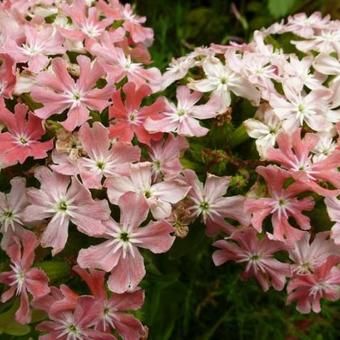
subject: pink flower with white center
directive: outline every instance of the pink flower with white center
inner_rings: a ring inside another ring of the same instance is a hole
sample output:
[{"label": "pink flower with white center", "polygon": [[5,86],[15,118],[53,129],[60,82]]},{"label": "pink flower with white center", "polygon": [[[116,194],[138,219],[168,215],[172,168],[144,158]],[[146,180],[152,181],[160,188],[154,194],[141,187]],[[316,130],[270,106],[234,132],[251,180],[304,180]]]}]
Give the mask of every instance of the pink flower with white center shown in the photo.
[{"label": "pink flower with white center", "polygon": [[197,80],[191,80],[188,85],[189,88],[201,92],[212,92],[213,97],[215,97],[219,99],[221,103],[221,107],[220,111],[222,112],[230,106],[231,102],[231,98],[230,91],[239,96],[247,99],[257,105],[259,103],[260,97],[259,91],[247,80],[240,75],[232,71],[229,66],[224,64],[218,59],[214,57],[209,57],[204,61],[202,66],[206,77],[205,79]]},{"label": "pink flower with white center", "polygon": [[185,138],[181,136],[174,137],[174,134],[168,134],[167,138],[156,142],[151,142],[150,147],[148,147],[149,154],[152,164],[152,169],[155,175],[155,179],[164,178],[168,178],[177,176],[179,172],[183,169],[179,159],[182,152],[188,148],[188,144]]},{"label": "pink flower with white center", "polygon": [[138,88],[143,85],[148,85],[152,88],[158,84],[161,78],[160,70],[154,67],[146,69],[141,63],[134,62],[131,57],[131,55],[126,55],[123,49],[116,46],[116,44],[108,39],[108,35],[104,35],[99,41],[89,46],[89,51],[97,57],[98,61],[107,73],[108,81],[114,83],[120,82],[123,78],[127,77],[128,81],[135,83],[136,87]]},{"label": "pink flower with white center", "polygon": [[217,233],[221,230],[229,234],[235,231],[235,227],[225,221],[225,218],[230,218],[237,221],[241,224],[247,226],[250,222],[250,217],[244,209],[245,197],[239,195],[228,197],[224,197],[227,191],[230,180],[230,177],[219,177],[208,173],[204,187],[193,170],[185,170],[184,174],[186,181],[191,187],[187,197],[192,201],[192,205],[189,209],[193,217],[202,216],[203,221],[207,227],[207,235],[213,235]]},{"label": "pink flower with white center", "polygon": [[118,203],[121,211],[120,224],[112,220],[106,223],[106,229],[100,237],[108,240],[104,242],[88,248],[80,250],[77,261],[82,268],[97,268],[111,273],[108,282],[109,289],[116,293],[123,293],[127,291],[133,291],[141,281],[145,275],[145,271],[143,258],[139,252],[138,247],[149,249],[154,253],[163,253],[169,250],[173,243],[176,237],[170,235],[174,230],[172,226],[167,222],[163,220],[149,223],[146,227],[138,227],[146,220],[149,209],[145,200],[142,196],[135,193],[129,192],[122,196]]},{"label": "pink flower with white center", "polygon": [[89,118],[89,110],[97,110],[101,112],[108,104],[108,100],[112,92],[112,88],[108,85],[101,89],[95,87],[97,82],[105,73],[95,60],[93,63],[88,57],[81,55],[77,57],[77,61],[80,67],[80,75],[76,83],[67,71],[67,63],[61,58],[56,58],[52,60],[52,64],[53,74],[49,71],[40,73],[37,78],[36,84],[32,89],[31,93],[34,100],[43,104],[42,108],[35,110],[35,115],[43,119],[47,118],[54,114],[61,114],[64,110],[68,109],[68,114],[67,118],[62,124],[69,132],[86,122]]},{"label": "pink flower with white center", "polygon": [[10,54],[16,63],[28,63],[28,70],[34,73],[38,73],[48,65],[49,61],[48,55],[49,56],[66,53],[62,45],[64,40],[58,33],[54,31],[52,27],[44,27],[44,29],[40,29],[37,27],[25,25],[24,29],[25,37],[25,42],[18,44],[14,39],[8,39],[1,49],[4,52]]},{"label": "pink flower with white center", "polygon": [[16,81],[16,78],[14,70],[14,61],[8,54],[4,53],[0,53],[0,95],[5,97],[6,98],[11,98],[13,93]]},{"label": "pink flower with white center", "polygon": [[75,30],[60,29],[60,30],[64,36],[72,40],[82,40],[86,38],[89,39],[97,39],[106,29],[112,23],[114,19],[109,17],[105,18],[101,20],[99,10],[95,7],[88,7],[85,0],[75,0],[71,5],[63,4],[62,7],[63,11],[71,18],[72,22],[75,27]]},{"label": "pink flower with white center", "polygon": [[285,245],[281,242],[270,240],[266,237],[262,239],[258,239],[256,231],[252,228],[244,228],[234,232],[230,237],[225,240],[219,240],[212,245],[218,248],[213,254],[213,262],[217,267],[228,261],[234,261],[238,263],[246,263],[246,268],[242,275],[243,279],[248,279],[254,276],[265,292],[272,285],[275,290],[283,290],[286,281],[286,277],[290,277],[290,269],[288,264],[281,262],[274,258],[274,253],[285,250]]},{"label": "pink flower with white center", "polygon": [[121,173],[123,174],[128,172],[124,169],[128,169],[130,164],[140,159],[140,150],[138,146],[134,146],[128,143],[118,142],[111,144],[109,137],[109,131],[101,123],[95,122],[91,128],[88,124],[82,126],[79,131],[79,139],[88,157],[81,157],[78,161],[79,172],[85,187],[100,189],[102,186],[101,182],[104,177],[108,178],[114,174]]},{"label": "pink flower with white center", "polygon": [[101,0],[100,0],[98,6],[103,12],[107,16],[109,16],[117,20],[123,20],[123,27],[125,31],[129,32],[134,43],[143,43],[146,45],[150,45],[153,39],[153,31],[151,28],[143,27],[142,24],[146,22],[146,18],[137,16],[133,11],[130,4],[121,5],[118,1],[113,0],[109,2],[109,4]]},{"label": "pink flower with white center", "polygon": [[246,129],[248,134],[251,138],[255,138],[256,147],[261,159],[266,160],[266,153],[268,149],[275,146],[277,136],[282,130],[282,123],[281,121],[269,106],[260,106],[256,113],[254,118],[247,119],[243,123]]},{"label": "pink flower with white center", "polygon": [[323,232],[315,233],[315,237],[311,241],[311,234],[305,231],[303,237],[299,240],[290,245],[288,249],[289,257],[295,263],[291,265],[293,272],[299,275],[303,275],[312,273],[318,267],[325,263],[328,257],[332,256],[336,256],[340,255],[340,251],[331,238],[330,240],[330,233],[327,231]]},{"label": "pink flower with white center", "polygon": [[[338,150],[333,151],[331,155],[320,161],[313,160],[311,152],[317,144],[318,140],[318,135],[307,132],[302,140],[301,135],[301,130],[297,129],[293,134],[281,133],[277,139],[278,148],[272,148],[267,151],[267,159],[279,163],[284,169],[288,170],[290,174],[295,180],[303,183],[309,187],[313,191],[323,196],[335,196],[339,194],[340,182],[340,173],[336,168],[340,163],[340,151]],[[318,181],[321,181],[332,184],[337,190],[328,189],[320,185]]]},{"label": "pink flower with white center", "polygon": [[151,133],[162,132],[175,132],[179,135],[190,137],[194,136],[199,137],[206,135],[210,130],[199,125],[199,119],[207,119],[216,117],[221,106],[219,99],[215,97],[203,105],[196,105],[201,98],[203,94],[195,91],[191,92],[189,88],[185,86],[179,86],[177,89],[177,106],[169,102],[165,99],[165,107],[163,113],[155,119],[147,118],[144,124],[145,128]]},{"label": "pink flower with white center", "polygon": [[329,216],[331,221],[335,222],[336,223],[332,226],[331,233],[331,237],[337,245],[340,245],[340,200],[335,197],[327,197],[326,199],[325,197],[325,202],[327,210]]},{"label": "pink flower with white center", "polygon": [[293,277],[287,286],[288,296],[287,303],[297,300],[297,310],[301,313],[309,313],[312,311],[318,314],[321,310],[320,301],[323,298],[332,301],[338,300],[340,296],[340,271],[336,266],[339,262],[339,257],[330,256],[326,261],[315,269],[314,273],[305,275],[298,275]]},{"label": "pink flower with white center", "polygon": [[319,30],[325,28],[327,28],[330,22],[330,16],[328,15],[323,18],[321,12],[316,12],[308,17],[305,13],[299,13],[292,16],[288,17],[288,21],[287,25],[286,30],[292,32],[297,35],[306,38],[313,36],[315,30]]},{"label": "pink flower with white center", "polygon": [[28,112],[28,107],[23,104],[16,104],[14,113],[10,112],[6,107],[2,97],[0,100],[0,122],[6,126],[7,132],[0,133],[0,153],[2,161],[8,166],[18,163],[23,164],[28,157],[32,157],[35,159],[42,159],[47,157],[47,152],[53,148],[53,140],[42,142],[39,141],[45,133],[42,122],[39,118],[34,116],[32,112]]},{"label": "pink flower with white center", "polygon": [[29,204],[26,195],[26,182],[25,178],[19,177],[15,177],[10,181],[11,185],[11,191],[7,194],[0,192],[0,220],[1,230],[3,237],[1,241],[1,245],[4,250],[13,233],[19,233],[24,225],[23,220],[23,212],[27,205]]},{"label": "pink flower with white center", "polygon": [[93,328],[99,317],[101,310],[100,302],[89,296],[80,296],[78,299],[74,310],[68,310],[50,311],[49,316],[50,320],[39,323],[37,327],[37,330],[48,333],[39,338],[43,340],[53,340],[57,339],[64,340],[113,340],[117,339],[111,334],[102,332]]},{"label": "pink flower with white center", "polygon": [[313,200],[310,196],[299,200],[296,196],[303,192],[308,191],[309,187],[301,182],[296,182],[286,187],[285,183],[291,176],[288,172],[275,166],[269,166],[265,167],[259,166],[256,170],[266,181],[269,197],[258,198],[254,199],[248,198],[245,204],[245,209],[252,214],[251,222],[253,226],[258,232],[262,232],[262,225],[265,218],[271,215],[271,219],[273,228],[273,234],[267,233],[268,237],[275,240],[293,242],[299,239],[303,236],[303,232],[293,227],[289,222],[290,217],[294,219],[300,228],[306,230],[311,228],[310,219],[306,216],[302,214],[302,211],[311,211],[315,205]]},{"label": "pink flower with white center", "polygon": [[163,219],[170,216],[172,209],[172,204],[178,203],[181,200],[186,196],[190,189],[183,180],[177,178],[173,178],[157,183],[153,183],[152,179],[153,175],[152,167],[152,163],[148,162],[142,162],[130,166],[129,176],[114,175],[107,179],[105,183],[109,200],[113,204],[117,204],[122,195],[128,192],[134,192],[141,195],[149,207],[152,214],[155,219]]},{"label": "pink flower with white center", "polygon": [[34,260],[34,252],[38,245],[37,237],[31,232],[26,230],[22,230],[17,234],[12,234],[11,239],[7,245],[5,250],[11,261],[11,271],[0,273],[0,283],[10,286],[10,288],[1,295],[1,302],[4,303],[15,295],[20,295],[20,305],[15,315],[18,322],[22,324],[30,323],[31,318],[31,313],[29,305],[29,298],[28,293],[30,293],[35,299],[48,294],[50,290],[48,286],[48,277],[42,270],[35,268],[31,268]]},{"label": "pink flower with white center", "polygon": [[285,97],[272,93],[269,102],[275,113],[283,122],[282,124],[285,131],[289,132],[303,126],[304,122],[311,128],[316,131],[323,131],[328,129],[331,127],[331,123],[327,120],[327,116],[325,114],[328,110],[328,101],[330,96],[330,92],[328,89],[324,88],[313,90],[306,95],[303,92],[303,83],[295,78],[289,78],[282,84]]},{"label": "pink flower with white center", "polygon": [[74,177],[65,176],[52,172],[48,167],[40,167],[35,171],[35,176],[41,184],[40,189],[32,188],[27,188],[27,195],[30,201],[30,205],[24,210],[24,220],[28,222],[41,221],[48,218],[51,218],[45,230],[42,235],[41,244],[44,247],[52,247],[52,254],[53,256],[62,250],[65,246],[68,235],[69,222],[74,223],[79,231],[90,236],[100,235],[105,229],[103,222],[109,219],[110,215],[110,210],[106,200],[94,200],[88,190]]},{"label": "pink flower with white center", "polygon": [[105,285],[105,272],[96,270],[85,271],[78,266],[74,266],[73,269],[87,284],[96,300],[96,301],[100,301],[102,309],[99,315],[95,329],[105,332],[111,332],[114,330],[125,339],[137,340],[146,335],[145,330],[141,322],[132,315],[126,312],[139,309],[144,304],[144,291],[140,289],[136,289],[135,291],[118,294],[112,293],[108,296]]},{"label": "pink flower with white center", "polygon": [[141,106],[142,100],[151,94],[151,89],[145,85],[137,88],[135,84],[130,82],[123,86],[123,92],[125,96],[125,100],[123,104],[120,91],[114,91],[112,98],[112,104],[109,109],[109,118],[113,120],[110,126],[110,137],[115,138],[123,142],[131,142],[134,136],[135,135],[139,142],[149,145],[152,140],[160,140],[163,134],[159,133],[150,134],[144,127],[144,122],[148,117],[152,118],[157,117],[158,114],[164,110],[165,104],[162,96],[149,106]]}]

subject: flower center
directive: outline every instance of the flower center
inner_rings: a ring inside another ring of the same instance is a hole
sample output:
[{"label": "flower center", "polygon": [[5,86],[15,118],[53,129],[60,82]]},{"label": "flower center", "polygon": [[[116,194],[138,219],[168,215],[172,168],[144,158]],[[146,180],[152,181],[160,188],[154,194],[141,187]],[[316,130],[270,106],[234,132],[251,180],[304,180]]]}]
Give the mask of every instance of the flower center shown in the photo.
[{"label": "flower center", "polygon": [[200,210],[203,212],[207,212],[209,210],[210,206],[208,202],[206,201],[202,201],[199,206]]},{"label": "flower center", "polygon": [[183,116],[187,114],[187,111],[183,109],[181,109],[177,111],[177,115],[181,117],[182,116]]},{"label": "flower center", "polygon": [[144,191],[144,195],[146,198],[150,198],[152,196],[152,192],[150,190],[146,190]]},{"label": "flower center", "polygon": [[96,165],[102,172],[105,168],[105,162],[103,161],[98,161],[96,164]]},{"label": "flower center", "polygon": [[67,211],[68,207],[67,202],[65,200],[61,200],[57,205],[57,210],[62,213],[65,213]]},{"label": "flower center", "polygon": [[129,240],[129,234],[126,232],[121,232],[120,235],[120,239],[124,242],[128,242]]}]

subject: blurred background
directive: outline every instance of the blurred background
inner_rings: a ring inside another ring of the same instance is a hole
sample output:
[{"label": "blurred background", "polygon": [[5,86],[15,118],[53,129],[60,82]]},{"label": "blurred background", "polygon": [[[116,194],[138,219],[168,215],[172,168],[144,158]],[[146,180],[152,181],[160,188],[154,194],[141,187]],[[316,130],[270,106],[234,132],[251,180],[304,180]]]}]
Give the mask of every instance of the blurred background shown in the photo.
[{"label": "blurred background", "polygon": [[[203,224],[197,223],[190,227],[189,235],[183,240],[178,239],[170,253],[164,255],[150,256],[145,252],[148,276],[142,283],[147,290],[146,304],[140,316],[150,328],[150,339],[155,340],[189,340],[269,339],[278,340],[283,339],[287,340],[304,339],[309,340],[340,339],[340,303],[324,303],[321,314],[301,315],[295,311],[295,306],[285,306],[286,293],[271,291],[264,294],[255,281],[242,282],[239,275],[243,271],[243,266],[230,263],[216,269],[211,260],[212,251],[211,240],[205,237]],[[276,22],[293,13],[304,12],[310,14],[316,11],[331,15],[333,19],[340,19],[340,0],[266,0],[262,1],[242,0],[238,1],[220,0],[205,1],[201,0],[142,0],[134,2],[138,14],[147,16],[147,25],[155,30],[155,40],[151,50],[154,64],[164,70],[172,57],[179,57],[191,51],[197,46],[208,45],[213,42],[224,44],[231,40],[239,42],[250,40],[253,31]]]}]

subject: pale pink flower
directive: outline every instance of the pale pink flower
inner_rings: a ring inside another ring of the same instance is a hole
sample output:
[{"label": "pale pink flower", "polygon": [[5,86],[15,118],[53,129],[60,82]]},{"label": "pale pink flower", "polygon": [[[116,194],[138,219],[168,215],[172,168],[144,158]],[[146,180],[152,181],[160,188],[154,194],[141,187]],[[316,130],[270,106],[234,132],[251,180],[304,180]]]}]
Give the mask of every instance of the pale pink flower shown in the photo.
[{"label": "pale pink flower", "polygon": [[265,292],[272,285],[275,290],[283,290],[286,281],[286,277],[290,277],[290,270],[288,264],[280,262],[274,258],[274,254],[285,249],[284,243],[270,240],[267,237],[259,239],[256,232],[253,228],[244,228],[234,232],[231,236],[225,240],[219,240],[212,245],[218,248],[213,254],[213,261],[216,266],[221,265],[228,261],[234,261],[238,263],[246,263],[246,268],[242,276],[245,280],[251,277],[255,277]]},{"label": "pale pink flower", "polygon": [[32,157],[35,159],[42,159],[47,157],[47,152],[53,148],[53,140],[42,142],[39,141],[45,133],[41,119],[34,116],[32,112],[28,112],[28,108],[26,105],[18,103],[15,107],[15,112],[13,113],[6,108],[3,98],[0,98],[0,122],[6,126],[7,132],[0,133],[0,153],[2,161],[8,166],[16,164],[18,162],[22,165],[28,157]]},{"label": "pale pink flower", "polygon": [[199,180],[196,174],[191,170],[188,169],[184,171],[184,175],[187,182],[191,187],[191,188],[187,196],[193,203],[189,209],[193,217],[202,216],[203,221],[207,227],[207,235],[213,235],[221,230],[229,234],[236,230],[235,228],[224,219],[229,218],[237,221],[242,225],[247,226],[250,222],[250,217],[244,209],[245,197],[239,195],[227,197],[224,197],[227,191],[231,177],[219,177],[208,173],[206,181],[204,185]]},{"label": "pale pink flower", "polygon": [[331,256],[322,264],[315,269],[313,273],[305,275],[298,275],[292,278],[287,286],[288,296],[287,303],[297,300],[297,310],[302,313],[309,313],[312,311],[318,314],[321,310],[320,301],[323,298],[332,301],[338,300],[340,296],[340,271],[336,266],[339,262],[339,258]]},{"label": "pale pink flower", "polygon": [[123,86],[123,92],[125,95],[125,100],[123,103],[120,91],[115,91],[112,97],[112,104],[109,109],[109,118],[113,120],[110,126],[110,137],[114,138],[118,138],[119,141],[127,142],[131,142],[134,136],[135,135],[139,142],[150,145],[151,140],[160,140],[163,134],[159,133],[150,134],[144,127],[144,122],[148,117],[152,118],[157,117],[158,113],[163,111],[165,106],[164,100],[161,98],[157,99],[154,103],[149,106],[141,106],[142,100],[151,94],[151,90],[148,86],[144,85],[138,88],[134,83],[130,82]]},{"label": "pale pink flower", "polygon": [[108,100],[112,92],[112,88],[108,85],[101,89],[95,87],[98,80],[105,74],[103,70],[96,61],[92,63],[88,57],[81,55],[77,57],[77,61],[80,67],[80,75],[76,83],[67,71],[67,63],[61,58],[57,58],[53,59],[52,64],[53,73],[48,71],[39,74],[37,78],[36,84],[32,89],[32,96],[34,100],[43,104],[42,108],[35,110],[35,114],[44,120],[54,114],[61,114],[64,110],[68,109],[68,117],[62,124],[67,130],[71,131],[86,122],[89,118],[89,110],[96,110],[101,111],[109,104]]},{"label": "pale pink flower", "polygon": [[262,232],[262,225],[264,220],[267,216],[271,216],[271,220],[273,228],[273,234],[267,233],[268,237],[276,240],[292,242],[298,240],[303,236],[303,232],[293,227],[289,222],[289,218],[293,218],[301,229],[307,230],[311,228],[310,219],[301,213],[304,211],[309,211],[313,209],[314,205],[314,200],[310,197],[299,199],[296,196],[303,192],[308,191],[309,187],[301,182],[296,182],[286,187],[285,184],[290,177],[290,173],[275,166],[269,166],[265,167],[259,166],[256,170],[266,181],[269,197],[256,198],[254,199],[248,198],[245,204],[245,209],[252,214],[251,222],[253,226],[258,232]]},{"label": "pale pink flower", "polygon": [[199,121],[201,119],[207,119],[216,117],[221,106],[220,101],[216,96],[205,104],[201,105],[197,105],[203,94],[195,91],[191,92],[189,88],[185,86],[179,86],[177,89],[177,106],[165,99],[165,106],[161,114],[155,119],[148,117],[145,122],[144,125],[147,130],[153,133],[160,132],[175,132],[179,135],[190,137],[194,136],[199,137],[206,135],[210,129],[200,126]]},{"label": "pale pink flower", "polygon": [[183,169],[179,159],[182,152],[188,148],[188,144],[185,138],[181,136],[174,137],[174,135],[170,133],[167,138],[159,141],[151,142],[150,146],[148,146],[149,156],[151,160],[152,164],[152,169],[155,175],[156,179],[161,178],[168,178],[177,176],[179,172]]},{"label": "pale pink flower", "polygon": [[1,243],[2,248],[4,249],[8,243],[13,233],[19,233],[24,225],[23,218],[23,212],[27,205],[29,204],[26,195],[26,182],[25,178],[19,177],[15,177],[10,180],[11,187],[11,191],[6,194],[0,191],[0,220],[1,230],[3,237]]},{"label": "pale pink flower", "polygon": [[[327,54],[319,54],[314,60],[313,67],[319,72],[325,75],[334,76],[329,83],[329,87],[332,93],[330,101],[331,103],[331,107],[335,109],[340,106],[340,61],[336,58]],[[328,113],[329,120],[333,122],[340,122],[340,115],[338,111],[332,111]]]},{"label": "pale pink flower", "polygon": [[303,237],[299,240],[290,245],[288,249],[289,256],[293,263],[291,266],[294,273],[296,273],[299,275],[308,274],[315,271],[314,270],[318,267],[322,265],[326,261],[329,256],[333,256],[340,255],[340,251],[331,238],[330,240],[330,233],[328,231],[320,232],[315,234],[314,238],[312,239],[310,232],[304,232]]},{"label": "pale pink flower", "polygon": [[321,131],[329,129],[331,125],[325,114],[328,110],[328,102],[330,95],[330,91],[325,88],[321,88],[313,90],[306,95],[303,91],[303,87],[304,83],[294,78],[289,78],[282,83],[284,93],[283,97],[272,92],[269,102],[275,113],[283,122],[282,124],[284,129],[289,132],[303,126],[304,122],[311,128],[316,131]]},{"label": "pale pink flower", "polygon": [[335,132],[334,130],[330,130],[330,131],[318,133],[319,140],[315,147],[314,147],[312,151],[314,155],[313,156],[313,162],[315,162],[320,161],[325,159],[335,151],[337,146],[336,142],[334,140],[334,136]]},{"label": "pale pink flower", "polygon": [[0,64],[1,62],[0,69],[0,95],[4,96],[6,98],[11,98],[13,93],[16,81],[16,76],[14,70],[14,61],[8,54],[4,53],[0,53]]},{"label": "pale pink flower", "polygon": [[330,54],[335,52],[335,53],[339,54],[340,50],[340,33],[338,27],[334,29],[330,28],[330,29],[327,28],[323,29],[319,32],[308,38],[311,38],[307,40],[291,41],[291,42],[297,49],[305,53],[316,51],[320,53]]},{"label": "pale pink flower", "polygon": [[79,171],[84,185],[88,188],[95,188],[100,189],[102,186],[101,182],[104,177],[108,178],[114,174],[120,173],[124,173],[124,168],[128,169],[130,164],[140,159],[140,150],[138,146],[134,146],[128,143],[118,142],[111,144],[109,137],[109,131],[101,123],[95,122],[91,128],[88,124],[84,124],[79,131],[79,139],[82,144],[83,149],[86,153],[88,157],[83,157],[79,158],[78,163]]},{"label": "pale pink flower", "polygon": [[251,138],[255,138],[256,147],[261,159],[266,160],[266,153],[268,149],[275,146],[277,136],[282,130],[282,123],[281,121],[274,112],[269,106],[260,106],[256,113],[254,118],[247,119],[243,123],[246,129],[248,134]]},{"label": "pale pink flower", "polygon": [[305,13],[299,13],[288,17],[288,21],[285,29],[299,36],[306,38],[313,36],[315,31],[325,28],[329,25],[330,20],[330,16],[328,15],[323,18],[321,12],[316,12],[308,17]]},{"label": "pale pink flower", "polygon": [[297,82],[299,82],[310,89],[310,90],[314,90],[322,88],[322,84],[326,78],[325,76],[317,72],[312,73],[311,67],[314,66],[313,61],[314,63],[314,58],[310,56],[306,56],[300,60],[296,55],[290,55],[289,61],[284,66],[284,70],[285,76],[288,76],[287,81],[288,83],[291,77],[297,78]]},{"label": "pale pink flower", "polygon": [[149,249],[154,253],[163,253],[168,251],[174,241],[175,237],[170,235],[174,231],[171,225],[167,222],[163,220],[150,223],[146,226],[138,228],[146,219],[148,214],[148,206],[143,196],[130,192],[122,196],[118,203],[121,211],[120,224],[112,220],[106,223],[106,229],[100,237],[107,239],[107,241],[89,248],[80,250],[77,261],[82,268],[97,268],[111,273],[108,282],[108,286],[113,292],[118,293],[134,290],[145,275],[145,271],[143,258],[138,249],[138,247]]},{"label": "pale pink flower", "polygon": [[45,230],[42,235],[41,244],[44,247],[52,247],[52,255],[55,255],[63,249],[66,243],[68,235],[68,229],[70,221],[76,225],[79,231],[91,236],[100,235],[105,229],[103,222],[109,219],[110,211],[108,204],[106,200],[94,200],[88,190],[74,177],[65,176],[52,172],[48,167],[40,167],[35,171],[35,176],[41,184],[40,189],[32,188],[27,188],[27,194],[31,204],[24,210],[24,220],[28,222],[39,221],[49,218],[51,218]]},{"label": "pale pink flower", "polygon": [[13,294],[20,295],[20,305],[15,315],[17,321],[23,324],[29,323],[31,319],[31,313],[29,304],[29,292],[35,299],[48,294],[50,290],[48,286],[48,277],[42,270],[35,268],[31,268],[34,260],[34,252],[38,245],[37,237],[31,232],[26,230],[22,230],[17,234],[12,234],[11,239],[5,250],[11,261],[11,271],[0,273],[0,283],[10,286],[10,288],[1,295],[1,302],[4,303],[14,296]]},{"label": "pale pink flower", "polygon": [[335,197],[327,197],[325,200],[327,211],[331,221],[335,222],[336,223],[332,226],[331,233],[331,237],[338,246],[340,243],[340,200]]},{"label": "pale pink flower", "polygon": [[39,72],[47,66],[49,62],[49,56],[65,53],[65,49],[62,45],[64,39],[56,32],[54,31],[52,27],[47,26],[42,29],[32,26],[24,25],[25,39],[23,43],[19,44],[14,39],[8,39],[1,49],[2,52],[7,53],[13,58],[16,63],[28,63],[28,70],[35,73]]},{"label": "pale pink flower", "polygon": [[102,332],[93,328],[97,322],[101,311],[101,303],[94,298],[89,296],[82,296],[77,299],[76,305],[74,309],[63,309],[56,311],[49,311],[49,320],[38,323],[37,330],[48,333],[40,337],[41,340],[53,340],[57,339],[64,340],[76,339],[99,340],[115,340],[116,338],[111,334]]},{"label": "pale pink flower", "polygon": [[96,301],[100,301],[102,307],[95,328],[101,331],[106,332],[114,330],[125,339],[138,340],[145,335],[145,330],[141,322],[132,315],[126,312],[139,309],[143,305],[144,299],[144,290],[139,289],[121,294],[112,293],[108,296],[105,285],[105,272],[96,270],[85,271],[78,266],[74,266],[73,269],[87,284],[96,300]]},{"label": "pale pink flower", "polygon": [[317,181],[323,181],[331,184],[338,189],[340,188],[340,174],[336,167],[340,164],[340,152],[337,150],[333,151],[331,155],[320,161],[313,160],[311,152],[318,142],[318,135],[307,132],[302,140],[301,135],[301,130],[297,129],[293,134],[282,133],[277,137],[278,148],[272,148],[267,151],[267,159],[281,164],[283,168],[288,170],[294,179],[303,183],[309,187],[313,191],[324,196],[335,196],[339,194],[340,190],[332,190],[321,186]]},{"label": "pale pink flower", "polygon": [[230,91],[238,96],[243,97],[249,100],[253,103],[257,105],[260,99],[259,91],[247,80],[239,74],[232,71],[230,67],[224,64],[216,57],[210,57],[205,60],[202,65],[206,78],[199,80],[192,80],[188,83],[188,87],[199,92],[212,92],[212,95],[220,100],[221,104],[221,112],[222,112],[231,105],[231,98]]},{"label": "pale pink flower", "polygon": [[108,197],[111,203],[117,204],[122,195],[128,192],[134,192],[141,195],[149,207],[154,218],[157,219],[162,219],[170,216],[173,204],[177,203],[186,196],[190,188],[184,181],[178,178],[171,178],[167,180],[155,183],[153,183],[152,177],[153,179],[152,163],[148,162],[137,163],[130,166],[129,176],[114,175],[107,179],[105,183],[107,190]]}]

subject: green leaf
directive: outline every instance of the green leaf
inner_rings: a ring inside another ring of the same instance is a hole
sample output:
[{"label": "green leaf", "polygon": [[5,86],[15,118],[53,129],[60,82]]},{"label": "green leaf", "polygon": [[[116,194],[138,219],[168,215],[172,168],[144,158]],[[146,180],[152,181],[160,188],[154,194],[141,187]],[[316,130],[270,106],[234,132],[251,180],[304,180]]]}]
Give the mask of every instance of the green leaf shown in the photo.
[{"label": "green leaf", "polygon": [[70,276],[70,267],[66,262],[62,261],[52,260],[54,261],[48,261],[37,263],[36,266],[37,267],[41,269],[47,274],[51,282]]},{"label": "green leaf", "polygon": [[297,1],[295,0],[268,0],[268,7],[269,11],[275,18],[279,18],[284,16],[288,14],[291,10],[294,5],[295,5]]},{"label": "green leaf", "polygon": [[15,319],[15,314],[19,306],[19,304],[18,300],[13,303],[13,304],[10,309],[0,315],[0,334],[4,333],[7,334],[15,336],[20,336],[25,335],[29,333],[31,329],[28,325],[22,325],[18,323]]}]

